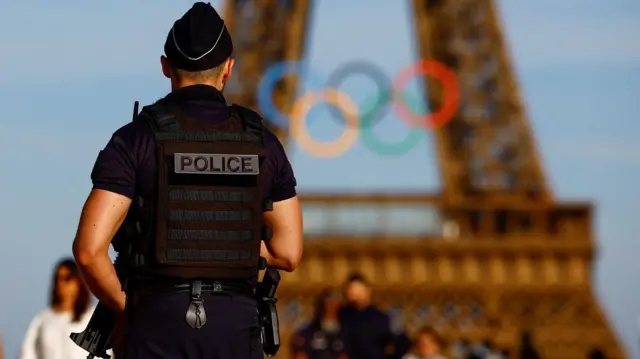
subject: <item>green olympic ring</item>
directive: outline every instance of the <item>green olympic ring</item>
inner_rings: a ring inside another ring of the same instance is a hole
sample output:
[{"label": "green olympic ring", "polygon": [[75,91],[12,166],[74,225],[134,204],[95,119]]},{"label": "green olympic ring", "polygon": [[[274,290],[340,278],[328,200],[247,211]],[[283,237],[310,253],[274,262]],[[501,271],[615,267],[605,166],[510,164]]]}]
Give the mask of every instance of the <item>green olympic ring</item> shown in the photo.
[{"label": "green olympic ring", "polygon": [[[426,130],[422,128],[412,126],[406,136],[400,140],[386,141],[382,140],[374,134],[373,130],[372,121],[377,120],[374,116],[381,105],[392,100],[392,92],[386,91],[378,95],[368,98],[363,105],[363,114],[360,121],[361,137],[363,142],[367,148],[381,156],[400,156],[407,153],[422,139],[426,137]],[[404,102],[414,113],[418,113],[420,109],[416,108],[420,101],[408,101],[406,94],[403,95]],[[408,100],[415,100],[414,97]]]}]

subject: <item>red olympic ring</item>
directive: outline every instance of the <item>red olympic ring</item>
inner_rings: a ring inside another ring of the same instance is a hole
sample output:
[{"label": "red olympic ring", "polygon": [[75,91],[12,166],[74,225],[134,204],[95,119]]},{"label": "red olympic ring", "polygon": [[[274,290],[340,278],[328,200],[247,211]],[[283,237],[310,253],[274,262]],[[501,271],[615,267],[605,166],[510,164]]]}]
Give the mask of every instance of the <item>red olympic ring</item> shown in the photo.
[{"label": "red olympic ring", "polygon": [[411,64],[402,69],[393,81],[393,88],[400,93],[402,93],[410,80],[417,75],[428,75],[438,80],[442,86],[442,104],[438,110],[425,115],[418,115],[412,112],[401,100],[403,96],[393,96],[392,105],[399,118],[410,126],[427,129],[440,128],[450,121],[455,116],[460,104],[460,90],[455,73],[444,65],[437,61],[426,59]]}]

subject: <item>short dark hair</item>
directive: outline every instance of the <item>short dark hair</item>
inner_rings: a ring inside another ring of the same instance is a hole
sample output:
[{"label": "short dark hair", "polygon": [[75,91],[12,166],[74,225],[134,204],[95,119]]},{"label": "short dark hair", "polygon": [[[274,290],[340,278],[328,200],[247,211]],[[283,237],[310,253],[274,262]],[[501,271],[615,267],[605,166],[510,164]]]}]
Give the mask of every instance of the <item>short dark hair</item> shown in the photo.
[{"label": "short dark hair", "polygon": [[195,72],[187,71],[175,68],[172,68],[172,72],[178,80],[183,80],[188,79],[200,83],[208,82],[217,79],[221,74],[224,68],[226,62],[222,64],[211,69],[200,71]]},{"label": "short dark hair", "polygon": [[89,308],[90,302],[90,294],[88,289],[80,275],[80,273],[76,263],[72,258],[66,258],[58,262],[53,273],[50,296],[50,306],[52,307],[59,304],[62,299],[58,294],[56,290],[57,278],[57,273],[60,268],[67,268],[71,273],[71,277],[79,281],[79,290],[78,297],[75,302],[73,308],[73,322],[79,322],[82,318]]},{"label": "short dark hair", "polygon": [[223,72],[228,62],[232,57],[228,57],[224,62],[217,66],[213,68],[205,70],[199,71],[188,71],[180,69],[176,67],[172,67],[172,72],[177,79],[180,80],[188,79],[195,82],[199,83],[203,83],[218,79]]},{"label": "short dark hair", "polygon": [[356,272],[355,272],[351,274],[347,277],[346,284],[350,284],[356,282],[363,283],[361,284],[369,285],[369,283],[364,275],[360,273]]}]

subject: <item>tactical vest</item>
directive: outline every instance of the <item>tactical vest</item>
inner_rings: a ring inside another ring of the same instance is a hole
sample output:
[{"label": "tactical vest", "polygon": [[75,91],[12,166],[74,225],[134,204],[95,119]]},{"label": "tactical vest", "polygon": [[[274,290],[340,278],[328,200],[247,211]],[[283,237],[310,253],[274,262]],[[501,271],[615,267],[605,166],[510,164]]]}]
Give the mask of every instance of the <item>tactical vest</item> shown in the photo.
[{"label": "tactical vest", "polygon": [[266,155],[261,117],[251,110],[235,105],[229,106],[231,118],[218,125],[206,124],[189,116],[179,108],[162,100],[143,109],[137,120],[147,121],[155,134],[157,165],[157,181],[155,198],[136,197],[122,228],[128,238],[129,251],[134,273],[185,279],[248,279],[257,277],[259,267],[261,240],[270,238],[271,233],[263,221],[263,211],[272,210],[272,203],[263,202],[263,175],[260,170]]}]

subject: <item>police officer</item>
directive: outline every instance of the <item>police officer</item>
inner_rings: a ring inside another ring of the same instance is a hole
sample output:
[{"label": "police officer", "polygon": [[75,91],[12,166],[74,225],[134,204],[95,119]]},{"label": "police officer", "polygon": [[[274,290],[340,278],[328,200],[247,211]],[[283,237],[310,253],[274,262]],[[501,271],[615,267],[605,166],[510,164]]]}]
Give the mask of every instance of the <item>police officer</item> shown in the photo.
[{"label": "police officer", "polygon": [[310,323],[304,327],[295,334],[293,339],[294,359],[348,359],[338,317],[338,313],[340,308],[340,298],[334,290],[328,289],[322,292],[318,297],[315,304],[314,315]]},{"label": "police officer", "polygon": [[[169,29],[161,60],[162,72],[171,82],[172,92],[152,105],[144,107],[134,121],[117,130],[98,157],[92,172],[93,188],[84,206],[74,246],[74,255],[90,288],[100,301],[119,314],[119,321],[127,329],[122,346],[125,358],[253,359],[263,358],[256,301],[254,295],[259,267],[266,265],[287,271],[295,270],[302,254],[302,221],[293,172],[280,142],[263,124],[258,114],[246,108],[227,104],[222,93],[234,67],[232,39],[223,21],[212,5],[197,3]],[[126,283],[121,283],[107,254],[110,242],[126,263]]]}]

